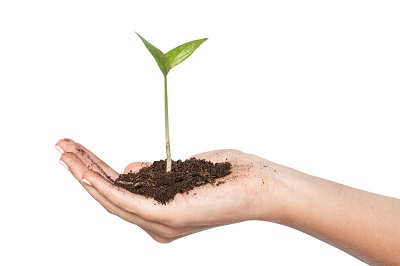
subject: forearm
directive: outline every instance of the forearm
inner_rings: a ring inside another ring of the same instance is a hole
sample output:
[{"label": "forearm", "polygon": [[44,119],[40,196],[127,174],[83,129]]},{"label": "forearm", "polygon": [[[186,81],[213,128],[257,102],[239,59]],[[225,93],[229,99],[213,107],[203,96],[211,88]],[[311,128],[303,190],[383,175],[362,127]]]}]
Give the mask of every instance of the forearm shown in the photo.
[{"label": "forearm", "polygon": [[323,179],[315,177],[290,169],[283,168],[280,173],[278,194],[276,201],[280,203],[280,216],[275,218],[277,222],[296,229],[315,237],[334,246],[371,265],[397,265],[400,261],[400,200],[356,189]]}]

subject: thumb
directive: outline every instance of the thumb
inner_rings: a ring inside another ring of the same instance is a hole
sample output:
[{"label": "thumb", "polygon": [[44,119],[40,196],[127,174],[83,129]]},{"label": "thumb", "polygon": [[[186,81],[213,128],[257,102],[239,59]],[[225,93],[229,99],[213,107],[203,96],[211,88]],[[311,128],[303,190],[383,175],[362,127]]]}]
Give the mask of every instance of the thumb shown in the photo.
[{"label": "thumb", "polygon": [[135,173],[138,172],[141,168],[149,166],[152,164],[149,162],[134,162],[129,164],[125,167],[124,174],[131,172]]}]

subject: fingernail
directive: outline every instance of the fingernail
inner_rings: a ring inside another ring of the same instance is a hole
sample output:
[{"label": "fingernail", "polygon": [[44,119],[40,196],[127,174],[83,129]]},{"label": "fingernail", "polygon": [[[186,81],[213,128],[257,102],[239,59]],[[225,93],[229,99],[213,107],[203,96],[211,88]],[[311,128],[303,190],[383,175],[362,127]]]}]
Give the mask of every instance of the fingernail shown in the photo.
[{"label": "fingernail", "polygon": [[55,145],[55,147],[62,155],[64,153],[63,149],[59,146],[57,145]]},{"label": "fingernail", "polygon": [[86,179],[82,179],[82,182],[90,186],[92,186],[92,184]]},{"label": "fingernail", "polygon": [[64,166],[67,170],[69,170],[68,166],[61,160],[60,159],[59,163]]}]

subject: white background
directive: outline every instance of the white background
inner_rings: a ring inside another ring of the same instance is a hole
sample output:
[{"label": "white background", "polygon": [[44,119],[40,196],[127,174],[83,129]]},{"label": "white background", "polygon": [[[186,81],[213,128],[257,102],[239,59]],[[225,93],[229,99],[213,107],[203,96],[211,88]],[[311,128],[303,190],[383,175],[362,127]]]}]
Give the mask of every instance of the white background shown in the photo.
[{"label": "white background", "polygon": [[164,158],[164,141],[162,75],[153,59],[136,35],[135,31],[165,52],[184,42],[205,37],[209,38],[189,59],[171,71],[169,78],[170,122],[173,159],[183,159],[204,151],[223,148],[238,149],[305,172],[362,189],[399,198],[399,135],[400,7],[397,1],[102,1],[0,1],[0,105],[1,127],[0,136],[1,172],[0,198],[1,216],[0,225],[1,265],[313,265],[364,265],[358,260],[314,238],[289,228],[270,223],[253,221],[222,227],[193,235],[166,245],[157,243],[137,227],[107,213],[58,162],[59,154],[53,147],[58,139],[69,137],[91,149],[119,172],[132,161],[152,161]]}]

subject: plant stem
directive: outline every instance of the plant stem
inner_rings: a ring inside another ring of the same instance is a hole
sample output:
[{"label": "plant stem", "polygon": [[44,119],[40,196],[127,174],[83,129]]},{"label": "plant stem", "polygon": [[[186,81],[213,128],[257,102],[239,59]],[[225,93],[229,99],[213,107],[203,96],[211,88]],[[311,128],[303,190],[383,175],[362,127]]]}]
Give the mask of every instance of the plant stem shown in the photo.
[{"label": "plant stem", "polygon": [[172,163],[171,158],[170,144],[169,129],[169,125],[168,106],[168,101],[167,82],[167,74],[165,74],[164,77],[164,104],[165,122],[165,126],[166,146],[166,157],[167,155],[166,164],[166,172],[170,172],[171,170]]}]

